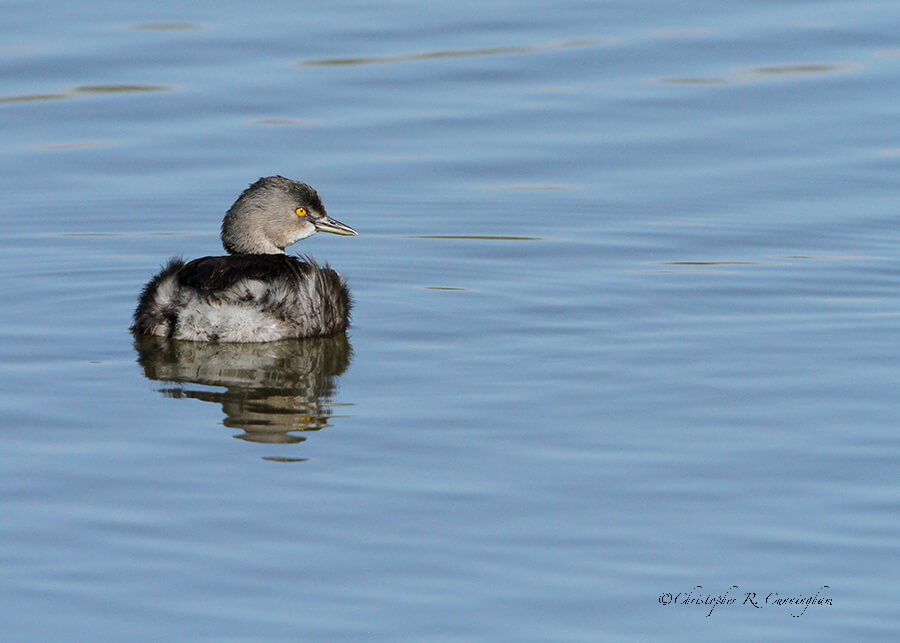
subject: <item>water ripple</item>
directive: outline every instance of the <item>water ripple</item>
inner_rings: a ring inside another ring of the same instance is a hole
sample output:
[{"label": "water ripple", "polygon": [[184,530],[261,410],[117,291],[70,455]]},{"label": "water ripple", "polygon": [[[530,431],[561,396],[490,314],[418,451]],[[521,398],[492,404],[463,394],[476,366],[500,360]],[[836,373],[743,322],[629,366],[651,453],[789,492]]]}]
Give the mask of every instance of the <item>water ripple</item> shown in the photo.
[{"label": "water ripple", "polygon": [[842,63],[838,64],[791,64],[753,67],[747,68],[736,68],[730,75],[719,77],[666,77],[656,81],[665,84],[694,84],[698,85],[747,83],[794,78],[807,78],[821,76],[856,72],[862,69],[864,65],[857,63]]},{"label": "water ripple", "polygon": [[0,97],[0,104],[55,100],[75,97],[85,95],[131,93],[166,91],[174,89],[172,86],[132,84],[110,85],[90,85],[78,86],[58,93],[36,94],[29,94]]},{"label": "water ripple", "polygon": [[356,57],[325,59],[315,59],[298,62],[298,66],[337,66],[360,65],[419,61],[436,59],[525,53],[568,48],[593,46],[615,42],[615,38],[592,38],[590,39],[577,39],[547,42],[528,46],[512,46],[488,48],[452,50],[445,50],[388,56]]}]

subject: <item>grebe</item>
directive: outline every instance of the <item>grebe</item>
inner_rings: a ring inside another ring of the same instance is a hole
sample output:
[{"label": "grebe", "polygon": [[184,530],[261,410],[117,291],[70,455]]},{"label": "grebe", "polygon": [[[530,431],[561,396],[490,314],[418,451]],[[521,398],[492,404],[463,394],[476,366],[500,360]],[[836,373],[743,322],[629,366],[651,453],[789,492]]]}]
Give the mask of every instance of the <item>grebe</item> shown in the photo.
[{"label": "grebe", "polygon": [[302,260],[285,254],[284,248],[319,231],[350,236],[359,235],[354,229],[329,217],[317,192],[308,184],[277,176],[259,179],[243,192],[225,215],[221,230],[222,243],[229,256],[213,256],[196,259],[186,264],[175,257],[143,288],[134,317],[133,332],[184,340],[220,342],[262,342],[282,339],[333,335],[348,328],[351,303],[347,287],[341,276],[326,265],[322,268],[307,256]]}]

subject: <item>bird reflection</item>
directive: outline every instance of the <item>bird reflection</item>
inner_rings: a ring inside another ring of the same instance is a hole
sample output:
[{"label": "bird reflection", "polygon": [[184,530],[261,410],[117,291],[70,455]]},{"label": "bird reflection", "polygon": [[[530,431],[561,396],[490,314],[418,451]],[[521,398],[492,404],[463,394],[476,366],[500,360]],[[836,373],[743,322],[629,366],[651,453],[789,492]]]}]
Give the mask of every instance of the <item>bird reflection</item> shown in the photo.
[{"label": "bird reflection", "polygon": [[[332,413],[330,401],[336,391],[336,379],[348,368],[352,351],[345,332],[330,337],[258,343],[215,343],[182,341],[152,336],[137,335],[134,343],[146,378],[176,384],[159,390],[168,397],[197,399],[222,405],[225,426],[242,430],[238,438],[261,443],[297,443],[305,440],[298,432],[317,431],[327,426]],[[224,391],[206,387],[224,387]]]}]

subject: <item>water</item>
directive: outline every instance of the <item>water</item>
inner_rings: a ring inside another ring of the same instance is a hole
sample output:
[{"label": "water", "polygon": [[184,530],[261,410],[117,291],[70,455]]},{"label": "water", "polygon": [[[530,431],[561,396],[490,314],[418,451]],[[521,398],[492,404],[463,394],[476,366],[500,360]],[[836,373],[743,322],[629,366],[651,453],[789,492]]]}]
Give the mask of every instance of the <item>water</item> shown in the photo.
[{"label": "water", "polygon": [[[898,513],[898,343],[897,97],[900,3],[655,2],[634,3],[286,3],[4,3],[0,45],[1,271],[7,303],[0,315],[0,387],[4,446],[0,461],[0,629],[3,640],[375,640],[658,641],[897,639]],[[319,235],[294,247],[340,268],[357,300],[348,337],[254,347],[138,344],[127,330],[139,289],[170,255],[217,255],[220,216],[249,181],[278,172],[316,185],[332,215],[361,231],[358,239]],[[832,605],[766,605],[765,597],[808,597],[819,591]],[[685,601],[728,592],[739,600],[713,609]]]}]

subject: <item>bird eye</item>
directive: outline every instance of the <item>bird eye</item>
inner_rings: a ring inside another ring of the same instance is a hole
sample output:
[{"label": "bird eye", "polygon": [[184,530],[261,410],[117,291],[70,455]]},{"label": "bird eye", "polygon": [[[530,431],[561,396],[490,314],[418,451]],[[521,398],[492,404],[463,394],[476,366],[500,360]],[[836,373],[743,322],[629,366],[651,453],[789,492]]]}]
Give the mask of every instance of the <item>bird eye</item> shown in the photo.
[{"label": "bird eye", "polygon": [[304,207],[300,207],[295,210],[295,212],[297,215],[302,217],[307,215],[307,211]]}]

